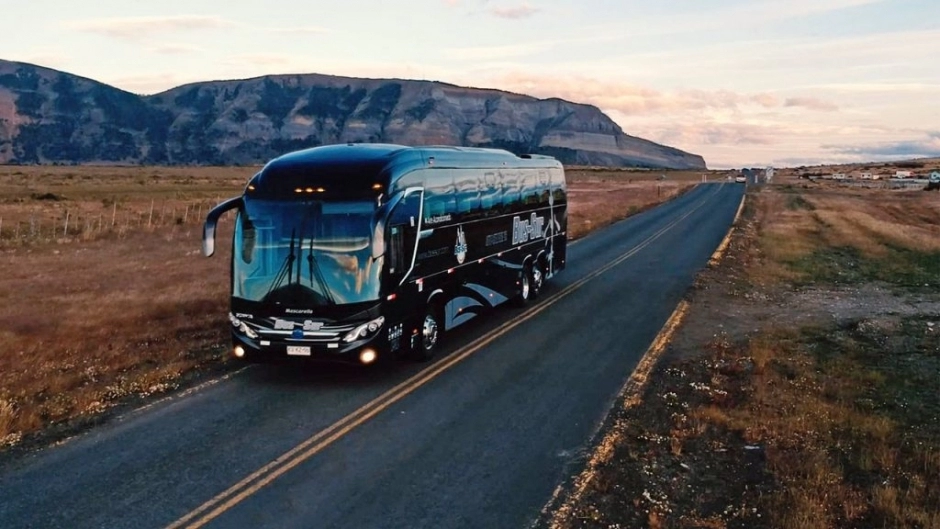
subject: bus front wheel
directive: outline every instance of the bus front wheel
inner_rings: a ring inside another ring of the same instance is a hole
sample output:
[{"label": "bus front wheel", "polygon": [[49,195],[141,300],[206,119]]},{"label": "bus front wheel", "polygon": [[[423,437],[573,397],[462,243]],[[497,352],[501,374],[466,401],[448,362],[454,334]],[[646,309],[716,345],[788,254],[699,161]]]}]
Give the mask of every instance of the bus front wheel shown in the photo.
[{"label": "bus front wheel", "polygon": [[420,334],[417,346],[414,352],[414,359],[422,362],[427,361],[433,358],[439,348],[443,330],[443,326],[442,311],[435,305],[429,305],[426,311],[419,330]]}]

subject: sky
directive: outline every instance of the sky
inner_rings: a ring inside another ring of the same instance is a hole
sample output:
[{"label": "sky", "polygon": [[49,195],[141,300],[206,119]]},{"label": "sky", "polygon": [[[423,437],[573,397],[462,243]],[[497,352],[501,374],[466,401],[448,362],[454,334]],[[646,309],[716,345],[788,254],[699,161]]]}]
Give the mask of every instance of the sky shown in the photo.
[{"label": "sky", "polygon": [[313,0],[162,0],[158,3],[130,0],[0,0],[0,59],[28,62],[87,77],[136,93],[153,94],[188,82],[256,77],[267,74],[319,73],[357,77],[437,80],[460,85],[501,89],[542,98],[555,97],[598,106],[628,133],[702,155],[711,168],[773,165],[777,167],[940,156],[940,0],[384,0],[317,1]]}]

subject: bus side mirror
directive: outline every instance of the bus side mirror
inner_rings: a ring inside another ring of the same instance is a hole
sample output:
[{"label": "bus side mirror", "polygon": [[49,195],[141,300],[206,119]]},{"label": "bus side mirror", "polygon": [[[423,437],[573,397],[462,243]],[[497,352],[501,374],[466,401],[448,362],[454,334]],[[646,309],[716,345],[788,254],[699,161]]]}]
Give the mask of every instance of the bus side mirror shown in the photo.
[{"label": "bus side mirror", "polygon": [[203,255],[207,257],[214,255],[215,243],[215,234],[218,221],[222,214],[232,209],[239,207],[243,204],[243,198],[239,196],[227,200],[221,203],[208,212],[204,226],[203,235]]}]

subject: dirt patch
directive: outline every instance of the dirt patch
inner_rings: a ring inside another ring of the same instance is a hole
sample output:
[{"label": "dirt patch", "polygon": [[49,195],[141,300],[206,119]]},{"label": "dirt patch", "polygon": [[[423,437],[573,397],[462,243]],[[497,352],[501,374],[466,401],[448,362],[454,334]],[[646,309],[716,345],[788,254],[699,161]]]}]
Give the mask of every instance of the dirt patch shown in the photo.
[{"label": "dirt patch", "polygon": [[[887,276],[887,281],[873,281],[868,274],[849,274],[852,264],[842,259],[832,265],[844,272],[809,278],[799,259],[835,244],[850,247],[860,260],[879,260],[886,234],[898,233],[898,249],[929,257],[934,247],[909,234],[937,229],[940,220],[918,196],[879,196],[819,197],[778,188],[749,196],[749,206],[722,262],[701,272],[688,296],[692,307],[648,380],[640,400],[625,395],[606,420],[584,472],[571,479],[537,525],[556,528],[609,527],[745,528],[774,527],[940,527],[940,390],[940,288],[934,283],[909,283],[903,274]],[[863,233],[849,224],[818,225],[811,216],[850,204],[876,218],[888,212],[900,200],[923,215],[909,230],[873,229]],[[919,277],[940,272],[929,259],[909,261],[904,270]],[[791,235],[785,246],[776,245],[784,231]]]}]

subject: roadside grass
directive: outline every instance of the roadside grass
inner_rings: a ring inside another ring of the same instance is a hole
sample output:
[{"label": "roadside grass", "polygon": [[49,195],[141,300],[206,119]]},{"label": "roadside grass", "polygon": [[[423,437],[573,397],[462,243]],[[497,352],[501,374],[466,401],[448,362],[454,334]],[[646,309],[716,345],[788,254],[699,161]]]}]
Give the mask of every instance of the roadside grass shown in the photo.
[{"label": "roadside grass", "polygon": [[940,432],[940,402],[937,398],[940,363],[940,330],[927,326],[937,318],[918,316],[897,319],[886,329],[884,321],[861,320],[843,323],[836,328],[813,326],[765,333],[739,349],[720,352],[716,359],[753,359],[753,370],[739,376],[738,383],[715,384],[712,377],[712,388],[744,387],[743,400],[714,403],[692,410],[693,422],[701,422],[701,428],[719,428],[764,451],[766,468],[774,481],[773,492],[760,497],[760,510],[769,516],[772,527],[790,528],[833,527],[940,527]]},{"label": "roadside grass", "polygon": [[766,193],[761,196],[764,210],[758,220],[760,225],[761,249],[768,259],[760,273],[771,280],[788,281],[801,286],[813,284],[849,284],[877,281],[900,287],[936,289],[940,283],[940,202],[921,192],[868,192],[839,189],[813,190],[794,193],[792,189],[787,192]]},{"label": "roadside grass", "polygon": [[676,338],[681,345],[667,353],[655,371],[639,405],[619,403],[601,446],[608,457],[593,459],[547,525],[553,528],[648,527],[702,528],[763,527],[789,529],[902,527],[940,529],[940,309],[940,204],[930,193],[811,189],[773,185],[749,192],[741,226],[732,240],[731,251],[716,268],[704,271],[692,296],[692,310]]},{"label": "roadside grass", "polygon": [[221,199],[238,192],[257,167],[170,167],[0,166],[0,248],[27,244],[60,243],[111,237],[123,237],[132,232],[176,225],[198,225],[207,210]]},{"label": "roadside grass", "polygon": [[[228,323],[229,247],[220,243],[212,260],[200,256],[203,213],[219,199],[238,194],[256,167],[34,167],[0,166],[0,298],[9,301],[0,306],[0,448],[21,443],[26,438],[51,427],[66,430],[92,421],[104,411],[130,399],[164,392],[177,386],[181,377],[206,369],[225,368],[229,340]],[[575,168],[570,171],[570,226],[578,225],[571,235],[576,237],[675,195],[686,183],[657,180],[658,174],[590,169],[585,177]],[[231,238],[231,218],[225,218],[220,225],[219,240]],[[74,218],[95,219],[96,224],[77,230]],[[66,210],[72,213],[69,237],[62,236]],[[111,216],[125,212],[124,224],[110,225]],[[31,217],[39,234],[27,238]],[[19,238],[12,239],[15,224],[20,224]]]},{"label": "roadside grass", "polygon": [[[767,514],[773,527],[789,528],[836,527],[940,527],[940,416],[940,313],[898,317],[873,313],[871,318],[791,327],[770,327],[738,345],[717,353],[715,361],[734,362],[746,358],[754,367],[724,389],[742,398],[709,405],[691,411],[703,428],[717,427],[763,449],[774,490],[760,497],[760,510]],[[756,244],[762,257],[747,271],[754,284],[793,288],[836,289],[874,283],[893,289],[898,297],[913,292],[936,296],[940,291],[940,204],[919,192],[882,193],[838,190],[779,192],[772,188],[754,195],[759,226]]]},{"label": "roadside grass", "polygon": [[0,308],[0,403],[0,444],[15,444],[25,434],[78,417],[90,417],[128,397],[160,393],[172,388],[181,374],[224,358],[219,353],[226,343],[227,281],[227,249],[223,248],[217,259],[204,259],[198,254],[197,231],[166,228],[152,232],[136,233],[123,240],[114,239],[7,251],[0,258],[0,296],[11,301]]}]

